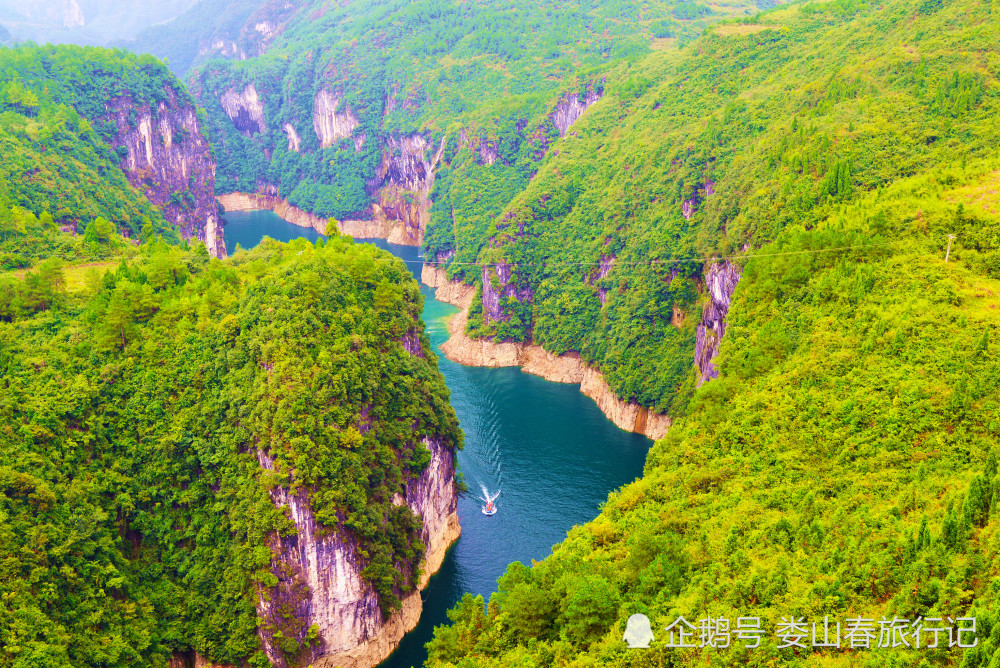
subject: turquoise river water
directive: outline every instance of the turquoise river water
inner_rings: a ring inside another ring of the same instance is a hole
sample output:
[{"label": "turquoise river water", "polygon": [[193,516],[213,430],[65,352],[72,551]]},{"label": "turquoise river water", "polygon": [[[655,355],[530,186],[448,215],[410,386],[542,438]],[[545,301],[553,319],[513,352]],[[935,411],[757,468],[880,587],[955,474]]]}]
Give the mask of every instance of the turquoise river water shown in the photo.
[{"label": "turquoise river water", "polygon": [[[459,500],[458,511],[463,534],[450,551],[443,565],[423,593],[424,611],[418,626],[381,668],[420,668],[426,656],[424,645],[432,636],[434,626],[447,623],[446,613],[467,591],[487,597],[496,589],[496,580],[511,562],[544,559],[572,526],[594,519],[609,492],[640,476],[650,442],[647,438],[618,429],[577,386],[549,382],[515,368],[489,369],[462,366],[445,358],[437,349],[448,337],[446,322],[458,309],[434,299],[433,289],[422,286],[425,302],[423,317],[465,436],[465,449],[458,454],[458,465],[471,491]],[[284,241],[299,237],[319,239],[317,232],[292,225],[269,211],[226,213],[225,237],[230,254],[238,244],[251,249],[265,236]],[[406,261],[419,281],[422,259],[416,248],[368,240]],[[496,516],[483,516],[480,502],[470,494],[479,493],[480,485],[500,491]]]}]

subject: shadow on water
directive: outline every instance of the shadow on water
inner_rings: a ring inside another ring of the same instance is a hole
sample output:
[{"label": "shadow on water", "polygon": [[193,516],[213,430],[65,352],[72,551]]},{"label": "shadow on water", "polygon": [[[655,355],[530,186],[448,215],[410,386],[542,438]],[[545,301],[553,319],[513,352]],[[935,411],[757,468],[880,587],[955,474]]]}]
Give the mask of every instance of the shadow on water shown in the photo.
[{"label": "shadow on water", "polygon": [[[458,456],[459,467],[470,489],[477,494],[481,484],[493,490],[503,487],[494,517],[482,515],[481,504],[471,493],[461,497],[457,506],[463,533],[422,595],[425,609],[417,628],[405,637],[398,649],[381,668],[421,667],[427,655],[423,644],[432,638],[434,626],[448,622],[446,613],[466,591],[486,597],[496,589],[496,580],[511,562],[544,558],[572,526],[594,519],[609,492],[640,476],[650,441],[644,437],[618,430],[575,385],[553,384],[514,368],[490,369],[460,366],[441,355],[438,348],[447,338],[447,319],[459,309],[434,300],[432,288],[422,287],[425,303],[423,317],[465,436],[465,448]],[[319,238],[314,231],[292,226],[268,211],[226,215],[226,243],[251,248],[264,235],[283,240],[301,236]],[[419,280],[422,259],[416,248],[369,241],[403,259]]]}]

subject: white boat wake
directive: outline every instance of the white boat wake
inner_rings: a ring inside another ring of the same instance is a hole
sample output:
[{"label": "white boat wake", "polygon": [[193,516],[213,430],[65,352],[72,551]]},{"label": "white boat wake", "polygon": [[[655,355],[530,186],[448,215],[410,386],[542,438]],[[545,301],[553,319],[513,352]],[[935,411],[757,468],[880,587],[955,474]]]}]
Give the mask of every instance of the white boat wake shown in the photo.
[{"label": "white boat wake", "polygon": [[496,493],[491,495],[485,485],[481,485],[481,489],[483,493],[483,497],[475,497],[484,503],[482,510],[483,514],[489,516],[493,515],[498,511],[495,502],[502,491],[498,489]]}]

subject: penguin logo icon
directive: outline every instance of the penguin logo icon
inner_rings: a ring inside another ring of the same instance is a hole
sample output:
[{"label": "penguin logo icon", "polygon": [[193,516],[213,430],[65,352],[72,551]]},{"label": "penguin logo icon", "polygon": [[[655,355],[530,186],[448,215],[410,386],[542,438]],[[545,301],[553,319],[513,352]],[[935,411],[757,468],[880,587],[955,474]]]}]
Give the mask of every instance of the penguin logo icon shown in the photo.
[{"label": "penguin logo icon", "polygon": [[628,618],[623,641],[627,643],[629,649],[640,648],[649,648],[649,643],[655,640],[651,630],[651,624],[649,618],[643,614],[634,614]]}]

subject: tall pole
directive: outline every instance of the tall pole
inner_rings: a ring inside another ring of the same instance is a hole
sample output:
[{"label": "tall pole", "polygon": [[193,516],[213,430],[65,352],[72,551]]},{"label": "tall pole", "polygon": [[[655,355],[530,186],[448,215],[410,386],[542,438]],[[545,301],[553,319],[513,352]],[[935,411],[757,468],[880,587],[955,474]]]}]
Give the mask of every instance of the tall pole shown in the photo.
[{"label": "tall pole", "polygon": [[951,247],[952,247],[952,241],[955,237],[955,235],[951,234],[947,236],[949,241],[945,260],[946,264],[949,260]]}]

